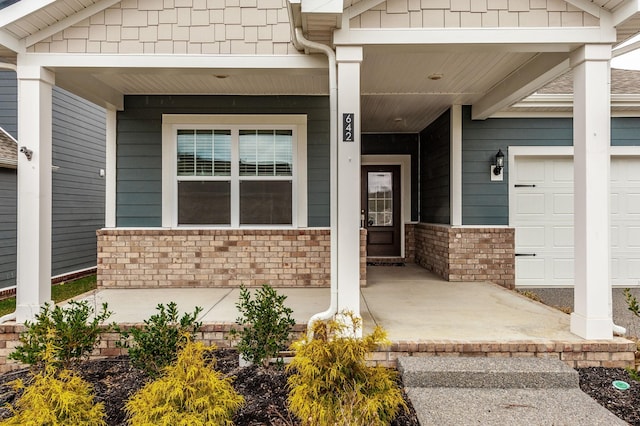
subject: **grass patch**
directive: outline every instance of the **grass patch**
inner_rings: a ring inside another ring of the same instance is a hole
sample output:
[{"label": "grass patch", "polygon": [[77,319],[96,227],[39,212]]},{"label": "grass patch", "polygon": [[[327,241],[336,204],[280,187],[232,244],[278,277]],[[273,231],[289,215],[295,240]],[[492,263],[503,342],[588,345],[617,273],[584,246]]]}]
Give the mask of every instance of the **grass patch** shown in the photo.
[{"label": "grass patch", "polygon": [[0,300],[0,316],[3,316],[10,313],[14,312],[16,307],[16,299],[15,297],[11,297],[6,299]]},{"label": "grass patch", "polygon": [[[96,289],[97,286],[96,275],[92,275],[72,281],[60,283],[52,286],[51,292],[53,301],[56,303],[67,300],[83,293]],[[2,316],[14,312],[16,307],[16,300],[14,296],[0,301],[0,316]]]},{"label": "grass patch", "polygon": [[69,299],[83,293],[93,290],[97,288],[97,280],[96,275],[92,275],[72,281],[62,283],[52,286],[52,300],[56,303]]}]

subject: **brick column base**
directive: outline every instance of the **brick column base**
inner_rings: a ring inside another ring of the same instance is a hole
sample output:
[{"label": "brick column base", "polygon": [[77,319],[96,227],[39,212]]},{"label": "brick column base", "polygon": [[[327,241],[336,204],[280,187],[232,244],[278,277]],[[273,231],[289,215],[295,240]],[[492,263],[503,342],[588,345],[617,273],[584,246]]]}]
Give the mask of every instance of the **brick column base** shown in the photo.
[{"label": "brick column base", "polygon": [[515,288],[515,260],[514,243],[515,232],[514,228],[500,227],[453,227],[446,225],[420,223],[415,226],[415,262],[449,281],[489,281],[510,289]]}]

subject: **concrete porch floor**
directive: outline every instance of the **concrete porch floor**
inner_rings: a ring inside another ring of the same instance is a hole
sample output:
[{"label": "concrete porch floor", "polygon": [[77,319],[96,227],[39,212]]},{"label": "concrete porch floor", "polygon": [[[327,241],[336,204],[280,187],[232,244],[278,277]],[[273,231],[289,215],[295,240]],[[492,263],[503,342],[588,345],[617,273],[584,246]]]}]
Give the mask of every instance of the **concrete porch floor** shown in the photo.
[{"label": "concrete porch floor", "polygon": [[[368,268],[368,286],[361,289],[361,311],[364,321],[365,331],[371,330],[376,323],[386,329],[391,341],[508,342],[516,341],[543,342],[555,341],[584,343],[585,340],[569,332],[569,315],[493,284],[480,282],[447,282],[419,266],[409,264],[403,267],[393,266],[373,266]],[[81,297],[98,305],[106,301],[114,314],[109,320],[120,323],[138,323],[155,313],[158,303],[176,302],[181,312],[191,312],[196,305],[204,308],[199,320],[206,324],[233,324],[238,315],[235,305],[239,297],[239,289],[217,288],[198,289],[101,289]],[[288,296],[285,304],[293,309],[296,322],[304,325],[313,314],[326,310],[329,303],[329,288],[284,288],[277,291]]]}]

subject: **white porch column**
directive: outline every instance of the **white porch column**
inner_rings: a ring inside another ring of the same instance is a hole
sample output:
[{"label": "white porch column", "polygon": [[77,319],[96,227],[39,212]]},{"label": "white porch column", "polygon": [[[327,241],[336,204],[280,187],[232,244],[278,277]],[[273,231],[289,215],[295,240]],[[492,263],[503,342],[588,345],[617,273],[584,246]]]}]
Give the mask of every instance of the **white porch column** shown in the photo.
[{"label": "white porch column", "polygon": [[[348,310],[360,315],[360,166],[360,66],[363,56],[362,47],[339,47],[335,50],[338,66],[338,124],[339,128],[338,147],[338,186],[338,221],[338,258],[338,312]],[[352,119],[352,124],[346,122]]]},{"label": "white porch column", "polygon": [[117,169],[116,165],[117,161],[117,112],[113,106],[106,109],[106,163],[105,200],[105,227],[110,228],[116,227],[116,187],[117,183],[116,178]]},{"label": "white porch column", "polygon": [[573,52],[571,57],[574,79],[573,129],[574,133],[574,237],[575,259],[574,311],[571,315],[571,332],[587,339],[609,339],[613,338],[612,329],[610,267],[609,208],[610,156],[610,73],[611,45],[586,45]]},{"label": "white porch column", "polygon": [[[52,88],[55,78],[53,73],[41,67],[35,66],[21,66],[18,61],[17,73],[18,85],[18,135],[20,150],[18,157],[17,244],[17,296],[16,319],[20,323],[32,319],[39,311],[41,305],[51,299],[51,259],[52,139]],[[26,155],[31,153],[31,159]]]},{"label": "white porch column", "polygon": [[450,192],[450,224],[453,226],[462,226],[462,105],[452,105],[450,111],[450,181],[451,185]]}]

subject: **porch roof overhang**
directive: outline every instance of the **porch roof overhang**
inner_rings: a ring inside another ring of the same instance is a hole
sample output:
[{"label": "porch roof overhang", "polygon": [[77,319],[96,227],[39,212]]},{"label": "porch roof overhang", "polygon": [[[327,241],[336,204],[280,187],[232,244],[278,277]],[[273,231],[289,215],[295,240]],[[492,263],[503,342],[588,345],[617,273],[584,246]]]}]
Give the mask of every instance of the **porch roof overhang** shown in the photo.
[{"label": "porch roof overhang", "polygon": [[[362,67],[362,131],[367,132],[387,132],[408,133],[420,131],[453,104],[473,105],[473,118],[483,119],[516,103],[568,70],[570,52],[584,43],[618,43],[636,31],[640,12],[640,0],[566,0],[571,4],[601,19],[600,27],[568,28],[457,28],[386,30],[349,29],[348,20],[380,4],[383,0],[291,0],[292,27],[301,27],[310,39],[335,46],[362,45],[364,52]],[[119,0],[34,0],[18,2],[0,11],[0,59],[7,63],[15,63],[20,52],[20,65],[44,66],[56,73],[56,84],[102,106],[123,109],[125,95],[144,94],[291,95],[327,95],[327,60],[321,55],[212,55],[173,55],[45,54],[26,52],[28,47],[115,4]],[[509,31],[509,43],[504,43],[505,31]],[[189,75],[189,81],[175,77]]]},{"label": "porch roof overhang", "polygon": [[0,127],[0,168],[9,168],[13,169],[17,168],[17,164],[18,144],[16,140],[8,133],[4,129]]},{"label": "porch roof overhang", "polygon": [[[568,72],[542,88],[535,93],[503,110],[493,115],[493,117],[551,117],[571,117],[573,113],[573,77],[572,72]],[[613,117],[640,117],[640,71],[617,69],[611,69],[611,113]]]}]

